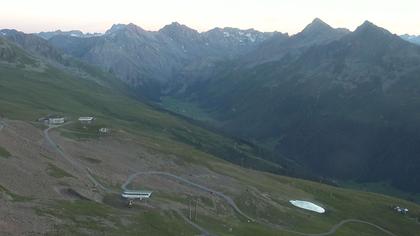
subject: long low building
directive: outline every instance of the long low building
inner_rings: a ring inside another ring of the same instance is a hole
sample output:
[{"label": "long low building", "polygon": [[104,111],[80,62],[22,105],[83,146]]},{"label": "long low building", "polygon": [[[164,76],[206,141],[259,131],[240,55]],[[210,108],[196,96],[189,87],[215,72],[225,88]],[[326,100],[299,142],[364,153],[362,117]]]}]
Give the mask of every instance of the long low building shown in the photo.
[{"label": "long low building", "polygon": [[136,199],[143,200],[141,199],[149,198],[151,197],[152,191],[137,191],[125,190],[121,195],[121,197],[131,200]]},{"label": "long low building", "polygon": [[79,120],[82,124],[89,124],[93,123],[93,122],[95,119],[95,117],[79,117],[78,121]]},{"label": "long low building", "polygon": [[51,125],[55,125],[64,124],[65,122],[65,118],[63,117],[52,117],[54,118],[49,118],[43,122],[47,123]]}]

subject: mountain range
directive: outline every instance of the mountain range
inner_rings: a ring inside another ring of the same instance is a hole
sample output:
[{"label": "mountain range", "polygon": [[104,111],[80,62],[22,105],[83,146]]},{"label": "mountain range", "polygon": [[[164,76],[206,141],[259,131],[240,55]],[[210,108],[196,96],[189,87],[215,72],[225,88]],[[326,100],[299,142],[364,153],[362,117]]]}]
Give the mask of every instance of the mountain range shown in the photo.
[{"label": "mountain range", "polygon": [[[267,235],[399,235],[416,236],[419,231],[420,206],[413,201],[419,202],[419,146],[420,47],[367,21],[354,31],[331,27],[320,19],[316,19],[298,34],[268,33],[230,28],[218,28],[201,33],[175,22],[157,31],[147,31],[133,24],[116,24],[104,34],[84,34],[78,31],[28,34],[14,30],[0,30],[0,216],[0,235]],[[150,199],[128,203],[120,194],[126,190],[153,191]],[[326,211],[322,214],[298,208],[290,203],[295,199],[309,201]],[[64,117],[65,124],[47,126],[44,122],[47,117]],[[96,116],[92,124],[80,124],[77,119],[82,116]],[[398,209],[407,209],[406,214],[397,213]],[[372,191],[400,197],[386,196]]]},{"label": "mountain range", "polygon": [[403,39],[415,44],[419,44],[420,46],[420,36],[416,35],[411,35],[405,34],[400,36],[402,37],[400,38],[404,38]]},{"label": "mountain range", "polygon": [[38,33],[39,36],[47,40],[55,36],[62,35],[64,35],[72,37],[85,38],[101,36],[103,34],[99,33],[86,33],[86,34],[79,30],[64,31],[58,30],[57,31],[43,32]]},{"label": "mountain range", "polygon": [[277,32],[269,33],[231,28],[217,28],[201,33],[184,25],[175,22],[157,31],[147,31],[133,24],[116,24],[103,34],[84,34],[78,31],[62,32],[46,32],[28,36],[29,40],[25,41],[18,37],[18,31],[1,30],[3,36],[47,58],[54,58],[62,65],[74,64],[73,68],[96,66],[122,80],[141,99],[193,118],[197,114],[187,114],[186,110],[198,111],[206,116],[208,125],[268,149],[274,153],[268,158],[282,164],[286,158],[305,168],[309,175],[319,176],[333,181],[384,182],[408,192],[420,192],[419,186],[420,174],[416,171],[420,164],[415,143],[419,140],[417,115],[420,61],[420,47],[406,41],[415,38],[396,35],[367,21],[352,32],[346,29],[334,28],[317,18],[299,33],[292,35]]},{"label": "mountain range", "polygon": [[[93,37],[75,37],[68,33],[62,33],[48,38],[49,42],[55,47],[60,49],[66,53],[111,72],[128,84],[139,89],[144,96],[157,99],[162,84],[179,80],[183,73],[196,69],[205,70],[213,67],[217,61],[236,57],[251,50],[259,43],[269,37],[274,33],[263,33],[253,30],[241,30],[230,28],[216,28],[207,32],[200,33],[184,25],[175,22],[155,32],[145,30],[133,24],[114,24],[104,35]],[[42,32],[41,36],[46,34]]]},{"label": "mountain range", "polygon": [[[420,137],[417,133],[419,125],[417,108],[420,104],[418,98],[420,62],[420,47],[405,41],[399,37],[369,22],[365,22],[353,32],[346,32],[320,27],[320,34],[325,34],[323,38],[315,43],[310,40],[306,44],[300,45],[301,40],[306,34],[305,30],[290,39],[278,39],[277,45],[288,45],[283,48],[278,46],[262,54],[257,50],[248,57],[260,59],[250,66],[239,60],[232,70],[225,71],[204,82],[200,82],[186,89],[180,98],[187,101],[197,101],[204,109],[212,112],[222,123],[221,127],[243,137],[247,137],[270,145],[279,153],[292,158],[310,168],[315,172],[332,178],[366,182],[385,181],[409,191],[420,192],[417,183],[420,179],[417,171],[420,161],[416,156],[419,151],[416,144]],[[277,58],[260,64],[262,58],[272,59],[274,54]],[[260,47],[269,47],[264,42]]]}]

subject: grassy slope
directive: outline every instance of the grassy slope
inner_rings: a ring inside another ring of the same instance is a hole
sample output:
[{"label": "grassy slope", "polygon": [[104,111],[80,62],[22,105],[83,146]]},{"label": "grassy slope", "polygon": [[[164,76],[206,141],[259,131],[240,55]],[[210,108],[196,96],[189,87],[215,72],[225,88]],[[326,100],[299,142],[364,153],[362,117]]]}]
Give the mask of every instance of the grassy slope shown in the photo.
[{"label": "grassy slope", "polygon": [[[239,207],[252,217],[262,219],[267,222],[280,225],[288,229],[306,233],[320,233],[327,232],[332,226],[345,219],[358,219],[368,221],[381,226],[397,235],[416,236],[420,229],[420,225],[412,219],[420,216],[420,206],[406,201],[381,195],[337,188],[313,182],[247,170],[207,156],[203,153],[196,153],[197,158],[207,158],[209,167],[224,175],[229,176],[239,181],[241,185],[239,194],[227,191],[232,196]],[[123,232],[127,235],[136,235],[143,233],[150,235],[192,235],[195,231],[185,224],[170,210],[161,211],[141,205],[129,210],[115,202],[118,197],[105,197],[104,204],[99,204],[87,201],[77,201],[70,203],[62,200],[47,208],[37,210],[40,215],[53,215],[61,219],[67,219],[75,223],[62,228],[60,232],[70,232],[77,233],[81,229],[86,229],[95,232],[108,232],[112,235],[119,235]],[[285,231],[276,229],[263,224],[249,223],[245,220],[234,216],[223,214],[223,209],[219,210],[220,215],[208,214],[215,211],[205,207],[212,201],[203,196],[200,200],[199,210],[206,208],[206,214],[200,213],[195,221],[210,231],[218,235],[297,235]],[[350,235],[383,236],[382,232],[370,226],[356,223],[349,223],[338,230],[335,235]],[[327,209],[327,213],[322,215],[307,212],[293,207],[288,203],[288,199],[304,199],[314,201],[322,205]],[[185,199],[168,196],[158,191],[149,203],[154,206],[164,201],[171,201],[186,204]],[[393,204],[410,208],[410,214],[406,216],[400,215],[392,210]],[[268,196],[267,198],[257,198],[244,189],[255,188]],[[136,220],[137,224],[123,224],[129,220]],[[104,222],[112,222],[113,227],[103,223]],[[88,220],[77,220],[81,217]]]},{"label": "grassy slope", "polygon": [[0,146],[0,157],[7,158],[11,156],[11,154],[4,148]]},{"label": "grassy slope", "polygon": [[154,139],[169,141],[170,140],[189,144],[207,152],[213,153],[237,163],[244,163],[248,165],[259,166],[266,169],[282,169],[258,158],[258,150],[245,144],[236,145],[236,140],[230,139],[190,124],[183,120],[152,108],[124,94],[122,85],[104,76],[98,71],[91,70],[95,77],[102,76],[105,86],[101,86],[91,80],[81,78],[62,70],[47,66],[41,70],[43,62],[33,58],[12,44],[7,44],[17,56],[11,57],[11,63],[0,63],[0,114],[10,118],[31,121],[48,114],[61,114],[72,119],[78,118],[78,116],[95,115],[104,126],[110,126],[116,128],[123,128],[131,132]]},{"label": "grassy slope", "polygon": [[[49,67],[41,71],[37,69],[38,62],[16,48],[17,56],[12,63],[0,63],[0,114],[9,118],[31,121],[41,116],[51,113],[58,113],[74,118],[80,115],[94,114],[98,117],[101,124],[127,130],[142,137],[146,146],[159,152],[176,154],[188,162],[203,165],[214,171],[237,179],[245,189],[250,186],[270,195],[270,200],[252,197],[244,189],[239,193],[229,193],[246,213],[254,217],[263,218],[270,222],[283,225],[288,228],[306,232],[323,232],[339,221],[348,218],[364,219],[388,228],[399,235],[416,235],[420,227],[409,218],[396,215],[389,207],[394,204],[404,205],[410,208],[413,217],[420,217],[420,209],[417,205],[385,196],[340,189],[311,182],[246,170],[220,160],[211,155],[216,148],[228,152],[234,145],[236,141],[207,131],[168,114],[157,111],[118,92]],[[79,233],[74,229],[86,229],[90,232],[107,232],[117,235],[123,234],[132,235],[144,234],[163,235],[190,235],[197,232],[186,224],[169,210],[162,212],[140,208],[128,213],[116,207],[83,201],[70,202],[58,202],[52,206],[38,209],[37,213],[41,215],[54,215],[60,218],[70,219],[74,224],[60,230],[70,233]],[[248,223],[235,217],[222,218],[200,215],[197,223],[221,235],[293,235],[262,225]],[[292,198],[311,199],[326,205],[329,213],[321,216],[291,208],[287,200]],[[364,226],[354,224],[342,228],[343,234],[349,235]],[[131,219],[137,219],[138,224],[126,226],[120,217],[128,214]],[[367,229],[373,235],[382,235],[381,232]],[[255,157],[252,150],[245,153],[247,157]],[[68,128],[73,132],[78,130],[84,132],[75,126]],[[241,153],[245,152],[249,147],[244,147]],[[112,222],[112,226],[103,222]]]},{"label": "grassy slope", "polygon": [[348,188],[357,190],[368,191],[382,194],[394,196],[400,198],[406,199],[413,202],[420,203],[420,194],[408,193],[397,189],[388,183],[386,182],[381,182],[361,183],[353,182],[349,181],[349,182],[340,183],[340,186]]},{"label": "grassy slope", "polygon": [[[387,35],[386,41],[361,38],[356,41],[342,41],[323,47],[315,47],[297,60],[268,63],[252,68],[236,69],[230,74],[212,79],[210,83],[195,87],[192,94],[199,94],[205,109],[213,111],[217,110],[222,119],[226,121],[224,127],[234,133],[246,137],[250,136],[262,142],[269,138],[278,139],[276,150],[299,161],[317,173],[332,178],[370,182],[381,180],[391,180],[392,185],[408,192],[419,192],[418,159],[414,158],[418,152],[419,132],[418,111],[419,101],[417,91],[419,87],[419,49],[402,42],[394,36]],[[388,43],[388,37],[393,38]]]},{"label": "grassy slope", "polygon": [[[344,219],[359,219],[368,221],[383,226],[398,235],[417,235],[420,225],[416,224],[414,220],[410,218],[420,217],[420,210],[419,206],[413,203],[387,196],[364,192],[333,187],[309,181],[280,176],[263,174],[259,172],[250,172],[230,166],[217,164],[217,169],[226,175],[233,176],[248,186],[253,186],[263,193],[269,194],[269,199],[277,203],[276,207],[271,206],[263,200],[258,202],[247,196],[249,193],[245,191],[234,199],[242,210],[244,208],[246,213],[253,217],[263,217],[273,223],[281,224],[298,231],[309,233],[319,233],[326,232],[335,224]],[[297,198],[316,202],[325,207],[327,211],[326,215],[321,215],[309,213],[289,207],[288,200]],[[391,207],[395,205],[399,205],[407,207],[412,210],[409,217],[402,216],[394,212]],[[353,224],[343,227],[343,231],[351,231],[360,226],[360,224]],[[261,210],[261,205],[268,204],[264,211]],[[376,233],[371,235],[384,235],[377,230]]]},{"label": "grassy slope", "polygon": [[[407,192],[402,191],[394,187],[390,184],[385,182],[381,182],[359,183],[351,181],[343,182],[345,181],[340,181],[338,184],[343,187],[352,189],[372,192],[389,195],[400,198],[402,198],[419,203],[420,201],[420,194],[415,194]],[[201,113],[207,113],[199,108],[197,104],[190,103],[175,99],[176,98],[165,97],[159,105],[173,112],[181,114],[191,118],[206,121],[216,125],[216,121],[209,117],[205,118],[202,117],[206,117]],[[260,143],[259,146],[265,146],[268,150],[272,150],[275,146],[279,139],[275,139],[270,143]]]}]

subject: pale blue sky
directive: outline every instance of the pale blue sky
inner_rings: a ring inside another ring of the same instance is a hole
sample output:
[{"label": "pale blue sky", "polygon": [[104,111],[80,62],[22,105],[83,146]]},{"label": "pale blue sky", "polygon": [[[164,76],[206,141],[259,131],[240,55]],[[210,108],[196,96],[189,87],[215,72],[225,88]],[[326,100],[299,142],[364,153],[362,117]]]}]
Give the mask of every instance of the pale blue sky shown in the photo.
[{"label": "pale blue sky", "polygon": [[14,28],[26,32],[46,31],[60,29],[64,30],[79,29],[85,32],[103,32],[114,23],[134,23],[146,29],[155,30],[171,22],[176,21],[187,25],[200,31],[204,31],[217,26],[221,27],[228,26],[242,28],[253,28],[263,31],[278,31],[293,34],[299,31],[315,17],[319,17],[334,27],[344,27],[352,30],[366,19],[395,33],[401,34],[403,33],[420,34],[420,0],[401,0],[397,1],[379,0],[349,0],[345,1],[329,0],[192,0],[176,0],[172,1],[164,0],[36,0],[0,0],[0,28]]}]

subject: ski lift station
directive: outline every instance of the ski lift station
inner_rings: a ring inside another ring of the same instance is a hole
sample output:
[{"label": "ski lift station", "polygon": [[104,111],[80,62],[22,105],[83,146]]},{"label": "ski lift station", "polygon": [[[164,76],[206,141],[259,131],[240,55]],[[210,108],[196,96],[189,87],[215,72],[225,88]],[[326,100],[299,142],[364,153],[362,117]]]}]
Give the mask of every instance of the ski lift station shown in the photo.
[{"label": "ski lift station", "polygon": [[63,117],[57,117],[53,118],[49,118],[46,123],[47,123],[51,125],[57,125],[64,124],[65,122],[65,118]]},{"label": "ski lift station", "polygon": [[95,118],[96,117],[79,117],[79,119],[78,119],[81,124],[86,124],[84,125],[88,124],[92,124],[94,122]]},{"label": "ski lift station", "polygon": [[147,199],[151,197],[152,191],[135,191],[125,190],[121,195],[121,197],[126,199],[128,200],[132,200],[139,199],[137,200]]}]

